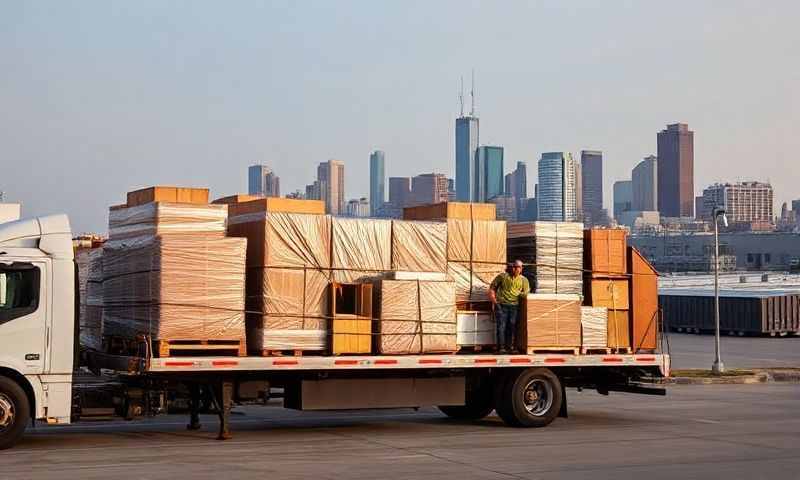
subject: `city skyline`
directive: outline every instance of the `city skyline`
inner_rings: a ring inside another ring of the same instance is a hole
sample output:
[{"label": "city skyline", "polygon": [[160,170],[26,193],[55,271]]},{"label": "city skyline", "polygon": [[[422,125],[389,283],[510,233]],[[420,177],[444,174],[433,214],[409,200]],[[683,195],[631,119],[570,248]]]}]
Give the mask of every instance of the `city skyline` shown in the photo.
[{"label": "city skyline", "polygon": [[[210,187],[215,198],[246,190],[241,171],[265,158],[280,176],[282,191],[302,189],[313,177],[316,163],[332,157],[347,163],[347,198],[367,196],[369,181],[364,159],[377,147],[387,153],[386,176],[409,176],[432,171],[453,175],[454,135],[460,76],[475,68],[482,143],[504,145],[507,162],[527,161],[530,193],[540,152],[597,149],[604,151],[604,204],[610,207],[612,181],[625,178],[643,156],[656,152],[655,133],[669,123],[686,122],[696,131],[694,193],[715,182],[748,180],[771,181],[777,207],[800,196],[794,180],[800,173],[795,157],[800,141],[791,129],[800,101],[793,79],[800,73],[793,49],[799,36],[791,21],[800,15],[796,2],[769,9],[745,1],[691,3],[692,19],[675,38],[671,26],[683,21],[686,9],[663,4],[563,5],[555,2],[463,5],[457,2],[356,4],[343,1],[336,5],[302,4],[283,6],[246,3],[225,10],[206,3],[193,5],[189,13],[176,4],[114,5],[90,2],[74,4],[5,3],[0,13],[12,22],[0,32],[5,74],[0,101],[11,114],[0,121],[0,158],[7,201],[22,201],[24,216],[68,213],[75,231],[105,231],[108,206],[121,203],[120,193],[156,184]],[[287,28],[263,29],[264,19]],[[564,25],[575,33],[563,39]]]}]

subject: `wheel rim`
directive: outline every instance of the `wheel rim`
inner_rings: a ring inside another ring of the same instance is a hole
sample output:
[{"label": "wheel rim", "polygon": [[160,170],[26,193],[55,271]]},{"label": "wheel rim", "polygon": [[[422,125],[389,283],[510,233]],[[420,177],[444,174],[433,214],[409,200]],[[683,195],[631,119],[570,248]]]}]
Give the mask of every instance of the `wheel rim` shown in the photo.
[{"label": "wheel rim", "polygon": [[15,413],[14,405],[10,398],[4,394],[0,392],[0,432],[10,427],[14,423]]},{"label": "wheel rim", "polygon": [[539,379],[532,379],[526,386],[523,392],[523,403],[529,414],[536,416],[542,416],[546,414],[552,406],[553,400],[553,389],[549,382]]}]

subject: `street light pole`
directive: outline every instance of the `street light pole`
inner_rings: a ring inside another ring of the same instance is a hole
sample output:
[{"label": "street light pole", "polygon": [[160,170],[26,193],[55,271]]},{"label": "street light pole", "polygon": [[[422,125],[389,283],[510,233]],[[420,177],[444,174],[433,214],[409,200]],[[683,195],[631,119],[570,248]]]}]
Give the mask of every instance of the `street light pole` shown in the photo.
[{"label": "street light pole", "polygon": [[714,294],[715,300],[714,304],[715,324],[715,359],[711,369],[713,373],[718,375],[724,372],[724,366],[721,359],[720,346],[720,326],[719,303],[719,226],[718,224],[719,216],[722,216],[723,222],[727,227],[727,219],[725,215],[725,210],[715,208],[713,213],[715,245],[714,266]]}]

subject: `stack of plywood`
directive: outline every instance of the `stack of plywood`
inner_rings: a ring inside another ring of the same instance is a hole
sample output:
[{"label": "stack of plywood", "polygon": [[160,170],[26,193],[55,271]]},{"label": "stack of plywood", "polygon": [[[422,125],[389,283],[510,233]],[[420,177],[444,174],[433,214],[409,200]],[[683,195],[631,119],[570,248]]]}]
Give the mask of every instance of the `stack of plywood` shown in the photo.
[{"label": "stack of plywood", "polygon": [[81,346],[97,350],[101,349],[102,341],[103,292],[102,287],[103,276],[102,247],[92,249],[80,249],[76,255],[76,263],[78,267],[79,291],[79,341]]},{"label": "stack of plywood", "polygon": [[583,227],[582,223],[566,222],[550,222],[538,221],[510,224],[508,231],[508,261],[521,260],[526,264],[524,273],[531,283],[536,293],[563,294],[582,294],[583,264]]},{"label": "stack of plywood", "polygon": [[520,329],[519,342],[521,349],[529,353],[533,353],[537,351],[572,351],[577,354],[581,346],[581,299],[580,295],[562,294],[530,294],[526,297],[521,314],[522,324]]},{"label": "stack of plywood", "polygon": [[658,273],[648,261],[634,247],[628,247],[628,273],[630,277],[630,301],[632,346],[634,353],[641,351],[653,351],[657,348],[659,327],[658,283],[657,279]]},{"label": "stack of plywood", "polygon": [[457,351],[457,323],[455,301],[455,284],[451,282],[408,280],[390,280],[382,279],[374,284],[375,299],[373,303],[376,307],[375,353],[384,354],[415,354]]},{"label": "stack of plywood", "polygon": [[224,237],[227,206],[201,204],[208,196],[207,189],[187,189],[172,187],[155,187],[128,194],[129,205],[112,207],[109,216],[109,240],[103,249],[103,333],[109,336],[127,338],[145,337],[155,341],[158,355],[175,355],[185,351],[229,351],[242,354],[244,350],[244,312],[245,240]]},{"label": "stack of plywood", "polygon": [[404,220],[429,220],[447,222],[447,243],[446,248],[447,274],[456,284],[456,299],[458,303],[471,302],[488,302],[488,286],[496,275],[504,271],[506,260],[506,222],[495,220],[495,206],[491,204],[446,202],[437,204],[412,207],[404,209]]},{"label": "stack of plywood", "polygon": [[293,350],[300,351],[321,351],[327,348],[327,318],[329,314],[329,299],[328,290],[331,279],[331,217],[324,215],[324,203],[320,201],[276,198],[266,198],[252,201],[229,205],[228,235],[247,239],[247,268],[246,295],[248,348],[252,353],[267,354],[273,351]]},{"label": "stack of plywood", "polygon": [[581,345],[584,353],[588,350],[607,349],[608,345],[608,309],[604,307],[581,306],[581,330],[582,334]]}]

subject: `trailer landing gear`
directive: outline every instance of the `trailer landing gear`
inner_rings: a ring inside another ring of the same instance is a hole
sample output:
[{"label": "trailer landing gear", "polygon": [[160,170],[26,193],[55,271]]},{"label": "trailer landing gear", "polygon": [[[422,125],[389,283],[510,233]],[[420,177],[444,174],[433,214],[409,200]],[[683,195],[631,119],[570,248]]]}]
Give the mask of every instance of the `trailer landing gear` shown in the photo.
[{"label": "trailer landing gear", "polygon": [[215,397],[218,409],[219,421],[219,432],[216,440],[227,440],[232,438],[230,431],[230,413],[233,401],[233,382],[229,380],[223,380],[219,385]]},{"label": "trailer landing gear", "polygon": [[186,425],[188,430],[199,430],[201,426],[199,418],[200,402],[200,385],[193,383],[189,385],[190,402],[189,400],[190,419],[190,423]]}]

